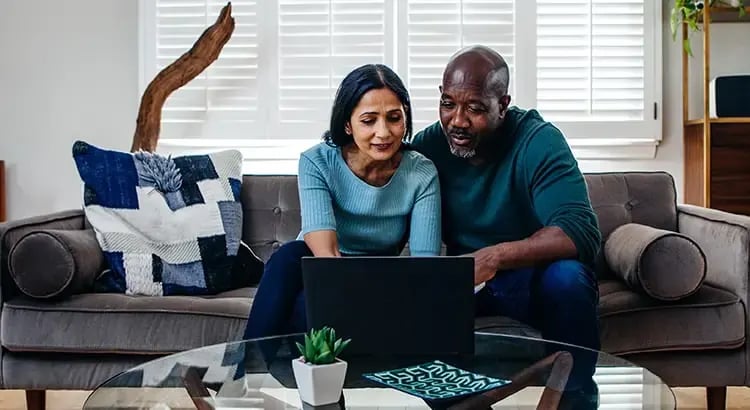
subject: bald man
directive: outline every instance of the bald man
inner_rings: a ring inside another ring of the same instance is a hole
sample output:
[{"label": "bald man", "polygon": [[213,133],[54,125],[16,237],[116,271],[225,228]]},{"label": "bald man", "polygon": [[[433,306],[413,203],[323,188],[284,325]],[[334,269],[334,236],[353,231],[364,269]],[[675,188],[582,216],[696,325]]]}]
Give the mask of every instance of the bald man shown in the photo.
[{"label": "bald man", "polygon": [[[504,315],[541,329],[544,338],[596,349],[600,347],[597,313],[598,289],[595,276],[590,268],[600,248],[601,239],[596,216],[592,209],[584,179],[562,133],[533,110],[510,107],[508,66],[501,56],[489,48],[476,46],[464,49],[455,54],[446,66],[440,88],[439,121],[415,135],[412,145],[435,163],[439,174],[443,204],[443,235],[449,255],[471,254],[475,259],[475,284],[485,285],[477,294],[477,314],[482,315]],[[590,380],[594,370],[594,363],[578,360],[573,381]]]}]

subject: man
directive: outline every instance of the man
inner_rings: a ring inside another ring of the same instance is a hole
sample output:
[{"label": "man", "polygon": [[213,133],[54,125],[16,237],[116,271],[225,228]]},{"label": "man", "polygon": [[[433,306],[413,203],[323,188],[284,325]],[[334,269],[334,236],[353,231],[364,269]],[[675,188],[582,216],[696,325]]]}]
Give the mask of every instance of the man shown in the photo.
[{"label": "man", "polygon": [[[540,329],[545,339],[565,342],[598,350],[600,346],[597,312],[598,289],[595,277],[590,268],[599,250],[601,240],[596,216],[591,207],[584,179],[562,133],[533,110],[526,111],[510,105],[508,67],[501,56],[489,48],[478,46],[461,50],[451,58],[444,71],[439,108],[440,120],[414,136],[413,146],[433,161],[438,170],[443,201],[443,237],[450,255],[472,254],[475,259],[475,284],[486,284],[477,294],[477,314],[482,315],[501,315],[510,317]],[[569,387],[580,388],[591,383],[596,355],[577,356]]]}]

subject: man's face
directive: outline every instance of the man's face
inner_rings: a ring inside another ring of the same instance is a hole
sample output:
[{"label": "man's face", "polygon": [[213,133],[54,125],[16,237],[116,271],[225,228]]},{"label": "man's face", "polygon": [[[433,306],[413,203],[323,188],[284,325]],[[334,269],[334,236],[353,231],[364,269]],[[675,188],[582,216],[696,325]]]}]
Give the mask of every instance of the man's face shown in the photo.
[{"label": "man's face", "polygon": [[486,90],[484,85],[486,74],[482,76],[457,70],[444,78],[443,84],[440,88],[441,94],[439,111],[441,124],[451,150],[452,154],[462,158],[474,158],[477,154],[477,150],[481,143],[493,136],[502,123],[502,115],[506,106],[495,90]]}]

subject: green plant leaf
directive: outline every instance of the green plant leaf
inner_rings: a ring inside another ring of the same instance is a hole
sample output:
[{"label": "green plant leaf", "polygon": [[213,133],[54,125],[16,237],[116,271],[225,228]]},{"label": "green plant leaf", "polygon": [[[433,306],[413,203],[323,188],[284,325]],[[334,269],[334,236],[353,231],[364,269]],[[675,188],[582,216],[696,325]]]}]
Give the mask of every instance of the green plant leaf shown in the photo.
[{"label": "green plant leaf", "polygon": [[307,335],[305,337],[305,356],[306,360],[311,360],[314,358],[315,354],[315,347],[313,342],[313,338]]},{"label": "green plant leaf", "polygon": [[351,340],[352,339],[348,339],[344,341],[343,341],[336,354],[337,356],[350,344]]},{"label": "green plant leaf", "polygon": [[689,39],[685,39],[683,42],[683,45],[687,54],[690,56],[694,55],[692,53],[691,45]]},{"label": "green plant leaf", "polygon": [[319,332],[314,339],[313,344],[315,351],[319,352],[322,351],[325,346],[326,346],[326,342],[324,338],[322,337],[320,333]]},{"label": "green plant leaf", "polygon": [[317,364],[329,364],[334,362],[334,357],[330,351],[326,350],[320,354],[317,359]]},{"label": "green plant leaf", "polygon": [[337,340],[336,340],[333,346],[332,352],[333,350],[334,355],[338,356],[339,352],[340,354],[341,339]]},{"label": "green plant leaf", "polygon": [[336,347],[334,351],[334,354],[337,358],[340,354],[347,346],[350,343],[351,339],[347,339],[346,341],[341,341],[343,340],[339,339],[336,344]]},{"label": "green plant leaf", "polygon": [[324,364],[333,363],[341,352],[344,350],[351,340],[342,341],[344,340],[337,338],[337,334],[333,328],[327,326],[320,329],[311,329],[304,337],[304,344],[296,343],[298,349],[303,356],[306,362],[313,364]]},{"label": "green plant leaf", "polygon": [[332,347],[335,342],[336,338],[336,334],[335,329],[331,328],[329,332],[328,339],[329,348],[330,347]]}]

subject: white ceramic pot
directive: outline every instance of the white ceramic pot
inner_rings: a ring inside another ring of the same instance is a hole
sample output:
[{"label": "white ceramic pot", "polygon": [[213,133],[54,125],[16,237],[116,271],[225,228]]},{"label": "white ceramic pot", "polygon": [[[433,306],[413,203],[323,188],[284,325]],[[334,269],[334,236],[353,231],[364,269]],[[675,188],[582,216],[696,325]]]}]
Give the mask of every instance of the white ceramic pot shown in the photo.
[{"label": "white ceramic pot", "polygon": [[310,365],[300,358],[292,360],[293,371],[298,390],[302,401],[313,406],[317,406],[335,403],[339,400],[342,390],[347,368],[347,362],[337,359],[337,361],[331,364],[321,365]]}]

